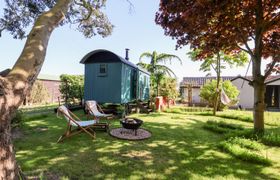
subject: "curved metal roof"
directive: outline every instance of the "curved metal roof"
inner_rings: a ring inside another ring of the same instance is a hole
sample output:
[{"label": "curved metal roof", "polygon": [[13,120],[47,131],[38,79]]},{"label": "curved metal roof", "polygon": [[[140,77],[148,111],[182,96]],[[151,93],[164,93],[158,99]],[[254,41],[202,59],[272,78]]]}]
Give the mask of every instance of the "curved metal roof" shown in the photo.
[{"label": "curved metal roof", "polygon": [[[128,65],[134,68],[139,68],[136,65],[129,61],[125,59],[110,51],[103,49],[99,49],[90,52],[84,56],[80,62],[80,63],[84,64],[92,62],[118,62],[118,61]],[[106,58],[102,58],[98,59],[98,55],[100,57],[102,56]]]}]

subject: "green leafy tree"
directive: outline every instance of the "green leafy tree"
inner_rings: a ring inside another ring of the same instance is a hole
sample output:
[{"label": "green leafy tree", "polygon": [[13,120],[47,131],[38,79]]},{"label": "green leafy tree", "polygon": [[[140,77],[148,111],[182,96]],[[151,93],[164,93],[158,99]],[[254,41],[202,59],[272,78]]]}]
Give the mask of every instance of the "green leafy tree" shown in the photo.
[{"label": "green leafy tree", "polygon": [[[231,68],[240,66],[244,66],[248,61],[248,58],[246,53],[245,52],[241,52],[236,54],[225,54],[225,53],[221,51],[217,52],[219,53],[213,54],[213,56],[205,57],[200,67],[200,71],[206,72],[210,72],[212,70],[211,69],[215,71],[217,80],[216,83],[216,87],[217,91],[214,91],[215,95],[215,98],[213,108],[213,115],[216,115],[216,112],[218,107],[221,90],[219,89],[222,70],[227,68],[225,67],[229,66]],[[194,62],[195,61],[199,60],[199,56],[201,52],[202,51],[197,49],[187,54],[191,57],[191,58]]]},{"label": "green leafy tree", "polygon": [[[137,65],[145,69],[150,73],[151,73],[151,85],[153,88],[156,96],[160,95],[159,94],[159,89],[160,83],[164,77],[164,75],[167,75],[171,77],[172,75],[176,77],[175,73],[169,68],[162,64],[166,64],[166,61],[169,61],[171,63],[174,59],[182,63],[182,61],[178,56],[170,54],[162,53],[159,54],[155,51],[151,52],[153,53],[147,52],[145,52],[140,55],[139,61],[140,61]],[[143,58],[151,59],[150,60],[150,62],[148,63],[143,62]]]},{"label": "green leafy tree", "polygon": [[[207,101],[209,105],[213,107],[217,104],[217,110],[221,110],[228,106],[221,103],[221,99],[219,98],[217,102],[216,99],[216,95],[217,89],[216,84],[217,86],[217,80],[212,80],[212,81],[207,83],[202,87],[200,92],[200,96],[203,100]],[[230,82],[232,81],[225,81],[220,83],[221,88],[220,86],[221,89],[222,87],[225,93],[229,98],[232,102],[230,103],[234,104],[238,102],[237,100],[238,94],[239,96],[239,91],[236,86],[235,86]]]},{"label": "green leafy tree", "polygon": [[42,82],[37,80],[34,84],[31,91],[30,95],[28,99],[29,102],[36,104],[42,103],[46,103],[48,100],[50,96],[50,95],[47,89]]},{"label": "green leafy tree", "polygon": [[64,74],[60,76],[61,82],[60,86],[59,88],[62,95],[65,100],[65,101],[66,104],[71,103],[69,102],[75,103],[76,99],[79,99],[81,104],[84,94],[84,76],[82,75],[68,75]]},{"label": "green leafy tree", "polygon": [[9,33],[15,38],[22,39],[26,37],[26,42],[22,51],[15,64],[8,74],[4,76],[0,76],[0,160],[0,179],[17,179],[19,174],[19,169],[16,163],[13,145],[11,137],[11,120],[31,89],[43,65],[47,51],[48,44],[53,31],[59,26],[70,24],[75,24],[71,27],[76,27],[84,36],[89,38],[95,35],[100,35],[103,37],[110,35],[113,27],[106,16],[103,12],[105,6],[106,0],[5,0],[3,15],[0,19],[0,36],[5,31]]},{"label": "green leafy tree", "polygon": [[165,96],[163,97],[167,97],[171,99],[176,99],[179,95],[179,93],[177,89],[177,82],[176,78],[166,77],[162,80],[161,86],[159,90],[160,95]]}]

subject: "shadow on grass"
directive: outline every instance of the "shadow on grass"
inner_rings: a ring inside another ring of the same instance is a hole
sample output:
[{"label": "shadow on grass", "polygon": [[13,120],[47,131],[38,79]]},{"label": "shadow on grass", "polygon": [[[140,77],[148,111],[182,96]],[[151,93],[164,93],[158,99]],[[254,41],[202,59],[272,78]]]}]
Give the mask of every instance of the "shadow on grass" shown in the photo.
[{"label": "shadow on grass", "polygon": [[[165,114],[138,115],[138,117],[145,118],[144,128],[152,132],[152,138],[142,141],[129,141],[116,139],[103,132],[97,132],[96,140],[92,140],[85,134],[76,135],[60,144],[56,143],[57,138],[62,134],[67,124],[60,119],[57,119],[54,115],[37,121],[32,119],[25,124],[24,129],[26,135],[23,139],[17,140],[15,144],[17,155],[17,159],[23,170],[29,175],[35,175],[42,171],[51,172],[60,176],[65,176],[71,179],[116,179],[120,178],[127,179],[187,179],[194,178],[198,179],[205,178],[221,178],[262,179],[277,179],[277,176],[267,173],[263,173],[263,166],[256,165],[237,160],[226,154],[222,153],[216,149],[216,144],[220,141],[222,137],[207,131],[202,128],[203,123],[198,119],[180,118],[182,119],[163,118]],[[48,131],[37,132],[36,129],[39,124],[43,124],[48,127]],[[112,127],[119,127],[119,120],[112,121]],[[149,117],[160,118],[153,121],[149,121]]]}]

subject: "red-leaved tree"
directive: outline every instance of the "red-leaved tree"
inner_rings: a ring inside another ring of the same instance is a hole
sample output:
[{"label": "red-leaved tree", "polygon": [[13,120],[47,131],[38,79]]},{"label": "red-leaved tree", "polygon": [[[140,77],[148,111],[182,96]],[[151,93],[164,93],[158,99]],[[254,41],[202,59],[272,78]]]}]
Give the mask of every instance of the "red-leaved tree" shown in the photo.
[{"label": "red-leaved tree", "polygon": [[[274,71],[278,71],[279,54],[280,46],[280,12],[279,10],[280,0],[222,0],[218,1],[202,0],[161,0],[159,9],[156,15],[156,23],[162,26],[166,35],[170,36],[177,40],[177,47],[179,47],[190,44],[191,48],[202,50],[198,57],[201,61],[206,57],[210,57],[221,50],[228,54],[235,54],[241,51],[246,51],[250,56],[253,64],[252,71],[253,77],[251,84],[254,89],[254,130],[263,132],[264,128],[264,114],[265,104],[264,100],[265,90],[264,80]],[[261,72],[261,64],[265,59],[268,67],[264,73]]]}]

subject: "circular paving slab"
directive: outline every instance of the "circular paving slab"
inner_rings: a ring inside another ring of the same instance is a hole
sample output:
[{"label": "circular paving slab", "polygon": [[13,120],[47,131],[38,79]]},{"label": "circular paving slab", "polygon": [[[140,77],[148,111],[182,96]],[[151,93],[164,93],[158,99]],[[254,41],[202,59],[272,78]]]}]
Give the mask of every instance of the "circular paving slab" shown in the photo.
[{"label": "circular paving slab", "polygon": [[140,128],[137,130],[137,134],[135,136],[135,131],[129,129],[121,128],[117,128],[110,130],[110,135],[117,138],[121,139],[132,140],[141,140],[146,139],[150,137],[151,137],[151,133],[148,131],[144,129]]}]

